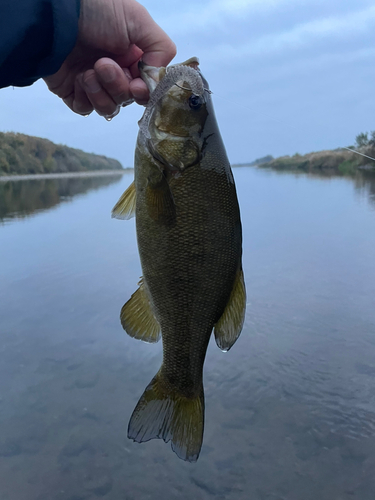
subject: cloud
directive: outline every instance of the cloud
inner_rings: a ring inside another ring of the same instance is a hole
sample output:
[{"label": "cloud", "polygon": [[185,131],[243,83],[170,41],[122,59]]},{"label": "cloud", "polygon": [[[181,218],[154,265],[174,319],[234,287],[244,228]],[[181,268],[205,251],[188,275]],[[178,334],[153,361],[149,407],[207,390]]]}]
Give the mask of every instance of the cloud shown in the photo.
[{"label": "cloud", "polygon": [[323,40],[331,39],[347,39],[358,34],[363,36],[367,31],[374,30],[375,26],[375,5],[365,9],[340,16],[323,18],[296,25],[290,29],[279,32],[266,35],[249,41],[248,43],[240,45],[227,44],[220,44],[213,55],[210,48],[211,55],[222,60],[225,58],[236,59],[242,59],[249,56],[261,56],[278,53],[288,50],[297,50]]},{"label": "cloud", "polygon": [[[375,53],[375,5],[373,0],[255,0],[192,0],[181,4],[178,13],[175,8],[175,0],[143,0],[143,4],[177,44],[179,54],[175,61],[181,61],[195,55],[200,57],[202,70],[214,92],[215,109],[228,151],[234,161],[244,161],[270,152],[275,155],[288,152],[305,151],[347,143],[359,130],[373,129],[374,106],[371,87],[375,77],[375,70],[372,63]],[[138,119],[143,111],[141,107],[134,105],[124,110],[111,123],[93,114],[87,119],[76,116],[68,110],[60,100],[48,92],[43,82],[38,82],[30,88],[0,90],[0,130],[13,130],[40,136],[75,147],[117,158],[125,165],[132,165]]]},{"label": "cloud", "polygon": [[213,0],[204,4],[205,5],[190,3],[188,9],[166,17],[163,15],[160,19],[161,24],[166,31],[171,34],[175,33],[182,34],[192,34],[203,29],[206,31],[215,26],[225,23],[229,18],[234,19],[241,19],[245,16],[259,12],[269,11],[283,5],[297,3],[301,8],[301,4],[310,2],[307,0],[270,0]]},{"label": "cloud", "polygon": [[290,3],[290,0],[218,0],[220,1],[210,2],[207,7],[207,8],[211,13],[215,10],[223,13],[227,13],[231,15],[242,14],[247,11],[255,8],[258,9],[260,8],[265,9],[273,8],[280,4],[288,2]]}]

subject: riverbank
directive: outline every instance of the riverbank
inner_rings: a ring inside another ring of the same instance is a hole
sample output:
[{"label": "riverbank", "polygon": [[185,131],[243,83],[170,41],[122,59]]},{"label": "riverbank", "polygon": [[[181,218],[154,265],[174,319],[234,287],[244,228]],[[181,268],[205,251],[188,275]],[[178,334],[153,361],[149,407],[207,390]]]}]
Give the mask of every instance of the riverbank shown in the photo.
[{"label": "riverbank", "polygon": [[292,156],[285,156],[273,159],[267,162],[263,162],[257,166],[261,168],[271,168],[277,170],[291,170],[312,173],[334,174],[343,175],[353,175],[360,170],[375,172],[375,161],[370,158],[375,158],[375,148],[370,146],[355,149],[361,154],[360,155],[345,148],[340,148],[333,150],[329,150],[309,153],[304,155],[296,154]]},{"label": "riverbank", "polygon": [[303,155],[297,153],[292,156],[287,155],[282,157],[274,158],[270,155],[256,160],[250,163],[233,165],[233,167],[250,166],[261,168],[268,168],[281,171],[291,171],[326,175],[354,175],[360,171],[367,171],[371,173],[375,173],[375,144],[366,144],[368,145],[346,148],[338,148],[334,150],[326,150],[317,152],[313,152]]},{"label": "riverbank", "polygon": [[86,172],[108,170],[122,170],[122,166],[119,161],[105,156],[87,152],[60,144],[56,144],[46,139],[30,136],[24,134],[9,132],[0,132],[0,176],[38,175],[67,173],[74,172]]},{"label": "riverbank", "polygon": [[92,177],[109,176],[120,176],[133,170],[134,169],[128,168],[120,170],[104,170],[96,171],[74,172],[63,173],[45,174],[39,174],[17,175],[0,176],[0,182],[32,180],[49,179],[74,178]]}]

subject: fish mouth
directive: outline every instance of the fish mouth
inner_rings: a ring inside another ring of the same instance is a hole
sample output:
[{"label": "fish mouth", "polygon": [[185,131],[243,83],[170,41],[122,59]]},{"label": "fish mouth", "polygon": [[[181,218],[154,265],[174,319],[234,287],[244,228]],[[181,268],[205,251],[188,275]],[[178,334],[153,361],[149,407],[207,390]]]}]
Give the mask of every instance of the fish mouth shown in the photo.
[{"label": "fish mouth", "polygon": [[[140,72],[141,78],[146,84],[150,93],[151,94],[155,89],[160,81],[162,80],[166,73],[167,69],[166,67],[158,67],[147,65],[141,60],[138,63],[138,68]],[[171,65],[167,68],[171,68],[177,66],[189,66],[198,71],[199,65],[199,59],[194,56],[183,62],[177,64]]]},{"label": "fish mouth", "polygon": [[140,72],[141,78],[146,84],[150,93],[151,94],[155,89],[162,78],[165,74],[165,68],[161,67],[156,67],[147,65],[142,61],[138,61],[138,68]]}]

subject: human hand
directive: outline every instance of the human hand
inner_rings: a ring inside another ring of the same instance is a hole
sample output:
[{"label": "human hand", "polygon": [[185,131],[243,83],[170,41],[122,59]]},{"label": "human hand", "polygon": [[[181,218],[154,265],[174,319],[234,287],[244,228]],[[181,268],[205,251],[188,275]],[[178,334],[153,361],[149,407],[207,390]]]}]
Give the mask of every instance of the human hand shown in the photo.
[{"label": "human hand", "polygon": [[139,78],[138,63],[141,57],[146,64],[154,66],[165,66],[172,60],[176,53],[175,45],[162,29],[155,23],[146,9],[135,0],[82,0],[77,43],[56,74],[44,78],[49,89],[64,100],[68,107],[78,114],[86,115],[95,110],[99,115],[111,118],[119,112],[121,106],[129,104],[134,100],[139,104],[145,104],[150,96],[145,83]]}]

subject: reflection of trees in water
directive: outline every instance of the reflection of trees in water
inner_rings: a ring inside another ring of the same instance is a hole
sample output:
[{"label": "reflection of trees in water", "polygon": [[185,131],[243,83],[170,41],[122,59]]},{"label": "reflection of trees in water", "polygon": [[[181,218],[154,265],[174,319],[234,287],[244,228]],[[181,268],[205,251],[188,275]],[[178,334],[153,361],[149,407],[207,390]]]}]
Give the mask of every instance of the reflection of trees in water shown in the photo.
[{"label": "reflection of trees in water", "polygon": [[373,173],[364,171],[355,177],[355,188],[357,192],[360,196],[364,196],[368,198],[369,202],[375,205],[375,174]]},{"label": "reflection of trees in water", "polygon": [[369,202],[375,205],[375,171],[358,170],[354,175],[348,175],[340,174],[332,170],[326,169],[325,171],[309,172],[296,171],[294,168],[289,170],[285,169],[281,170],[275,169],[271,170],[278,175],[292,175],[296,177],[310,176],[312,178],[327,179],[331,179],[339,177],[352,180],[356,191],[359,195],[368,198]]},{"label": "reflection of trees in water", "polygon": [[0,221],[6,218],[19,217],[26,217],[37,211],[45,210],[52,207],[77,195],[121,181],[122,175],[116,176],[85,177],[79,178],[48,179],[0,182]]}]

